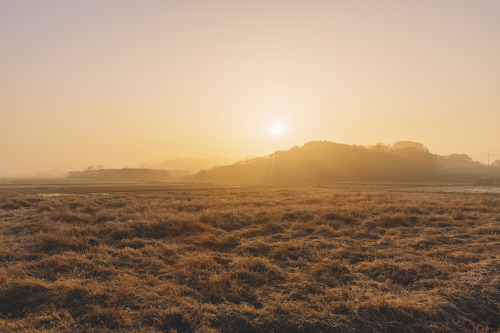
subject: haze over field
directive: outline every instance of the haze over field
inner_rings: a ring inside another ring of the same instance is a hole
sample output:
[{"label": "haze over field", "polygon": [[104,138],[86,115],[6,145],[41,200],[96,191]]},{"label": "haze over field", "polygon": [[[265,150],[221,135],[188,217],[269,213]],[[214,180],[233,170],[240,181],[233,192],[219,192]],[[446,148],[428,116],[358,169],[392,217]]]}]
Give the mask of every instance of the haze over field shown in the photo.
[{"label": "haze over field", "polygon": [[0,0],[0,176],[26,175],[51,170],[81,170],[90,165],[119,168],[125,166],[160,165],[177,157],[202,158],[219,155],[232,161],[248,156],[263,156],[314,140],[325,140],[347,144],[364,145],[410,140],[424,143],[433,154],[465,153],[483,163],[500,159],[500,67],[497,62],[500,57],[500,2],[496,0],[348,1],[130,1]]},{"label": "haze over field", "polygon": [[434,332],[500,333],[500,37],[500,0],[0,0],[0,317],[0,332]]}]

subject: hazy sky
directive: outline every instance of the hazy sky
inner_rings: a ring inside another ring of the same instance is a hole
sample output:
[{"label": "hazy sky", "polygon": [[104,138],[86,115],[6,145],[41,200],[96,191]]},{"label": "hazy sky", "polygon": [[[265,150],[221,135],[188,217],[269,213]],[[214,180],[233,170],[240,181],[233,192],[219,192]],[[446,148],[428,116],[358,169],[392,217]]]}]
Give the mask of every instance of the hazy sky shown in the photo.
[{"label": "hazy sky", "polygon": [[[422,142],[435,154],[467,153],[477,160],[500,159],[500,0],[392,0],[299,1],[121,0],[78,1],[58,0],[0,0],[0,175],[13,175],[42,170],[79,170],[90,164],[118,167],[158,162],[176,156],[256,156],[319,139],[351,144],[369,144],[407,140]],[[270,130],[274,123],[283,125],[283,134],[275,137]]]}]

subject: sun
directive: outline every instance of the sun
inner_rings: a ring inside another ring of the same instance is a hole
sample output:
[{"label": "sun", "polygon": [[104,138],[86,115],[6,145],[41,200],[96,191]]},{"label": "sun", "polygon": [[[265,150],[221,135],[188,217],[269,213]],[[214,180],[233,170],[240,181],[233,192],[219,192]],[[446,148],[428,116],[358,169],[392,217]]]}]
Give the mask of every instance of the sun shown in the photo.
[{"label": "sun", "polygon": [[274,136],[278,136],[282,134],[283,132],[283,128],[281,124],[277,123],[271,126],[271,132]]}]

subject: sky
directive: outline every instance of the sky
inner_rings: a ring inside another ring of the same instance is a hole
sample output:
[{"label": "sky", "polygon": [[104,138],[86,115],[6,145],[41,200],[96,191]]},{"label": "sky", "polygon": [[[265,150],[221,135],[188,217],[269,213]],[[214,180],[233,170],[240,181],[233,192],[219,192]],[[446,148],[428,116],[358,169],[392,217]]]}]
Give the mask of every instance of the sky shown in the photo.
[{"label": "sky", "polygon": [[[111,167],[136,166],[142,163],[157,163],[176,156],[191,157],[223,156],[229,158],[265,155],[313,140],[365,145],[406,140],[421,142],[436,154],[465,153],[482,162],[500,158],[500,0],[365,0],[325,1],[268,0],[262,1],[182,0],[0,0],[0,176],[14,176],[53,170],[81,170],[89,165]],[[281,134],[272,133],[277,124],[281,126]]]}]

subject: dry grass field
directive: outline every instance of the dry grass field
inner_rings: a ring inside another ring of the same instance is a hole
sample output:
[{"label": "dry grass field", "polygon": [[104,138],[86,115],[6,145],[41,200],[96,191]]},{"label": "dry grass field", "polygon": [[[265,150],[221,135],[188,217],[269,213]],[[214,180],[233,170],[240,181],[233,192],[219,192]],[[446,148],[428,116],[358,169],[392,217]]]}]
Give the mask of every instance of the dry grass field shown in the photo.
[{"label": "dry grass field", "polygon": [[55,193],[49,195],[38,189],[0,192],[0,331],[95,332],[118,331],[153,332],[346,332],[362,331],[385,332],[497,332],[500,324],[500,196],[496,194],[435,193],[383,188],[249,186],[243,187],[128,191]]}]

